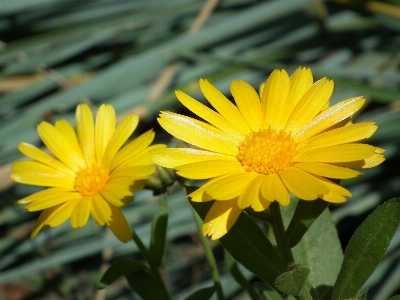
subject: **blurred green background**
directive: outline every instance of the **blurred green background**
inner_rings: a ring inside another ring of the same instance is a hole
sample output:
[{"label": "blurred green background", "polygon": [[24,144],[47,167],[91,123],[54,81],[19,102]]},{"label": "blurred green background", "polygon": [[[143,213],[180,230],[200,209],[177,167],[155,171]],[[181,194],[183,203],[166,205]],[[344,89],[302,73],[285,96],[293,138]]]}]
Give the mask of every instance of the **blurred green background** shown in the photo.
[{"label": "blurred green background", "polygon": [[[132,110],[140,116],[141,122],[135,136],[153,127],[157,132],[156,142],[171,143],[171,138],[162,131],[155,120],[160,110],[173,110],[188,114],[174,97],[174,90],[181,89],[203,102],[198,86],[198,78],[207,78],[230,98],[229,85],[232,80],[243,79],[257,88],[275,68],[285,68],[290,75],[298,66],[311,67],[315,80],[326,76],[336,82],[331,104],[358,95],[364,95],[369,102],[355,121],[376,121],[379,126],[377,133],[367,142],[386,149],[387,161],[379,167],[365,171],[365,176],[342,182],[354,195],[343,205],[331,205],[332,214],[344,249],[355,229],[377,205],[400,194],[400,71],[400,1],[292,0],[257,1],[253,0],[86,0],[0,0],[0,295],[1,299],[137,299],[123,279],[100,293],[96,288],[99,278],[109,264],[121,257],[139,257],[134,243],[122,244],[111,234],[91,221],[83,229],[73,230],[67,222],[60,227],[43,230],[33,241],[28,238],[38,214],[25,212],[23,205],[15,205],[15,201],[33,192],[39,188],[13,184],[9,178],[10,162],[22,158],[15,147],[22,141],[42,146],[36,131],[37,124],[44,120],[52,123],[61,117],[73,122],[76,104],[85,102],[96,108],[102,103],[112,103],[120,117]],[[211,284],[209,271],[184,192],[176,183],[169,188],[170,215],[168,229],[168,241],[163,272],[174,299],[181,299],[191,291]],[[369,290],[368,299],[382,300],[400,291],[400,231],[398,231],[384,259],[366,285]],[[136,194],[136,201],[122,211],[144,241],[148,242],[151,220],[159,197],[149,189]],[[225,293],[232,299],[249,299],[225,268],[223,252],[217,241],[213,245],[220,267]],[[258,281],[245,272],[250,281]]]}]

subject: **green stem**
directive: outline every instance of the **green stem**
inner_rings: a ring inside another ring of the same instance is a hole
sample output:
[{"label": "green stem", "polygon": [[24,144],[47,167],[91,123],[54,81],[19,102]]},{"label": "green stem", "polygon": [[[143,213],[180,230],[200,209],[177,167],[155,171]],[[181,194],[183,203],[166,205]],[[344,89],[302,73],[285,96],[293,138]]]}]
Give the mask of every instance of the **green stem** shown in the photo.
[{"label": "green stem", "polygon": [[282,217],[279,204],[277,201],[273,201],[270,206],[271,216],[273,220],[272,227],[280,255],[285,265],[288,271],[295,263],[295,261],[287,238],[286,231],[284,226]]},{"label": "green stem", "polygon": [[206,258],[209,264],[213,281],[214,281],[217,294],[219,300],[225,300],[225,297],[223,293],[222,286],[220,281],[220,277],[214,256],[209,242],[207,238],[203,236],[202,231],[202,223],[203,223],[201,219],[193,208],[191,208],[199,233],[200,239],[202,243],[203,247],[205,251]]},{"label": "green stem", "polygon": [[158,285],[161,290],[162,295],[163,293],[163,299],[171,299],[171,298],[163,280],[158,268],[152,261],[151,256],[149,252],[145,246],[140,238],[134,230],[132,227],[132,237],[134,241],[138,247],[140,251],[150,266],[154,278],[158,284]]}]

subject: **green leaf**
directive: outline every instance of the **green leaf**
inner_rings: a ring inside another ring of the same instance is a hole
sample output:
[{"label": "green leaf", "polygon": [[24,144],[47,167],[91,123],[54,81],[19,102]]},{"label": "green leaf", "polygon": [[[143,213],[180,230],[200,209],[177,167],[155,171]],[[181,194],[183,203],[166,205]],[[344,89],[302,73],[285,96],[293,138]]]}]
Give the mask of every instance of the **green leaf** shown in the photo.
[{"label": "green leaf", "polygon": [[259,296],[250,283],[243,275],[239,269],[235,260],[229,253],[230,252],[225,252],[225,262],[231,274],[236,281],[249,293],[250,297],[254,300],[258,300]]},{"label": "green leaf", "polygon": [[156,299],[165,300],[170,300],[157,288],[158,284],[154,278],[151,274],[149,270],[140,270],[136,272],[125,276],[131,288],[141,297],[145,300],[152,300]]},{"label": "green leaf", "polygon": [[283,300],[282,296],[273,288],[267,284],[263,282],[259,282],[255,283],[255,285],[259,291],[260,290],[263,294],[263,298],[261,299],[268,300]]},{"label": "green leaf", "polygon": [[151,234],[150,253],[151,259],[156,268],[160,267],[162,262],[165,246],[166,235],[168,219],[168,198],[166,194],[160,199],[157,212],[153,219],[152,226]]},{"label": "green leaf", "polygon": [[[233,226],[226,235],[219,239],[223,246],[235,259],[250,271],[263,280],[272,286],[276,278],[285,271],[283,263],[279,255],[276,251],[274,247],[254,220],[242,212]],[[203,220],[214,202],[215,201],[211,201],[203,203],[190,202],[192,206]],[[195,186],[186,188],[188,194],[196,190]]]},{"label": "green leaf", "polygon": [[300,265],[295,265],[293,268],[277,277],[276,282],[275,280],[275,285],[279,290],[285,294],[295,296],[299,296],[306,284],[307,279],[310,273],[310,269],[304,266]]},{"label": "green leaf", "polygon": [[308,278],[311,287],[310,294],[316,299],[321,299],[328,289],[334,284],[340,269],[343,259],[343,255],[341,245],[337,233],[336,228],[331,218],[329,210],[325,210],[310,228],[301,240],[297,246],[292,249],[296,263],[301,264],[308,267],[311,272]]},{"label": "green leaf", "polygon": [[271,216],[269,212],[261,211],[263,212],[255,212],[253,209],[249,208],[247,209],[245,209],[245,211],[248,215],[254,219],[267,223],[269,223],[273,222]]},{"label": "green leaf", "polygon": [[396,295],[398,296],[394,296],[388,299],[389,300],[400,300],[400,295]]},{"label": "green leaf", "polygon": [[306,201],[300,200],[297,205],[295,212],[291,221],[287,229],[287,234],[289,241],[289,243],[292,248],[295,247],[314,222],[320,215],[329,205],[330,203],[319,199],[314,201]]},{"label": "green leaf", "polygon": [[148,268],[147,266],[142,263],[135,261],[131,259],[121,259],[114,263],[103,275],[98,286],[99,289],[103,289],[109,286],[110,285],[122,276],[124,276],[135,272],[139,270],[147,270]]},{"label": "green leaf", "polygon": [[210,286],[212,287],[203,288],[199,290],[198,290],[189,296],[184,299],[186,300],[205,300],[210,299],[215,292],[215,286]]},{"label": "green leaf", "polygon": [[370,276],[377,266],[388,248],[389,244],[399,225],[400,221],[400,198],[396,198],[386,202],[377,208],[361,225],[356,231],[349,242],[345,252],[344,259],[338,278],[334,286],[332,300],[346,299],[356,296],[363,285]]}]

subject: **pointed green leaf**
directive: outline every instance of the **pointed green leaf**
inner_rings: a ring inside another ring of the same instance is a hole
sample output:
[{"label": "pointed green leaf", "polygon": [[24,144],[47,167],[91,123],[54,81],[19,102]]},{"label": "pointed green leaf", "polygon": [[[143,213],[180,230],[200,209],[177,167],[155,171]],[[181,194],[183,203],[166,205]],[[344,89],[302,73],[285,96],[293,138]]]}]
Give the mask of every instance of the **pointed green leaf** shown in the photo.
[{"label": "pointed green leaf", "polygon": [[210,299],[215,292],[215,287],[213,286],[205,288],[198,290],[189,296],[184,299],[186,300],[206,300]]},{"label": "pointed green leaf", "polygon": [[377,208],[361,225],[356,231],[349,242],[345,252],[344,259],[338,278],[334,286],[332,300],[346,299],[356,296],[363,285],[370,276],[377,266],[388,248],[389,244],[399,225],[400,221],[400,198],[396,198],[386,202]]},{"label": "pointed green leaf", "polygon": [[243,275],[239,269],[235,260],[229,253],[230,252],[225,252],[225,262],[231,274],[236,281],[249,293],[250,297],[254,300],[258,300],[259,296],[251,284]]},{"label": "pointed green leaf", "polygon": [[267,284],[263,282],[258,282],[256,283],[255,284],[256,288],[262,292],[263,296],[262,300],[283,300],[282,296],[273,288]]},{"label": "pointed green leaf", "polygon": [[267,223],[269,223],[273,222],[271,217],[270,213],[265,211],[259,212],[255,212],[253,209],[249,208],[247,209],[245,209],[245,211],[248,215],[254,219]]},{"label": "pointed green leaf", "polygon": [[145,300],[155,300],[153,299],[162,300],[170,300],[157,288],[158,284],[154,278],[151,274],[149,270],[140,270],[128,275],[125,275],[130,287],[141,297]]},{"label": "pointed green leaf", "polygon": [[148,268],[147,266],[142,263],[135,261],[131,259],[121,259],[114,263],[103,275],[98,286],[99,289],[103,289],[109,286],[110,285],[122,276],[124,276],[135,272],[139,270],[147,270]]},{"label": "pointed green leaf", "polygon": [[304,266],[300,265],[295,265],[293,268],[277,277],[276,282],[275,280],[275,285],[279,290],[285,294],[295,296],[299,296],[306,284],[307,278],[310,273],[310,269]]},{"label": "pointed green leaf", "polygon": [[157,212],[153,219],[151,235],[150,252],[151,259],[155,267],[160,267],[162,262],[165,247],[166,235],[168,219],[168,199],[166,194],[160,199]]},{"label": "pointed green leaf", "polygon": [[[253,219],[242,212],[232,228],[219,240],[223,246],[236,260],[253,273],[272,286],[276,278],[285,271],[285,269],[281,259],[274,247]],[[214,202],[212,201],[202,203],[198,203],[190,201],[191,204],[196,211],[203,220]],[[195,186],[186,188],[188,194],[196,190]]]},{"label": "pointed green leaf", "polygon": [[311,287],[310,294],[316,299],[321,299],[328,289],[334,284],[340,269],[343,259],[342,248],[337,233],[336,228],[331,218],[329,210],[325,210],[309,229],[298,244],[297,246],[292,249],[296,263],[301,264],[308,267],[311,272],[308,278]]},{"label": "pointed green leaf", "polygon": [[304,201],[302,200],[298,201],[295,212],[291,221],[287,229],[287,234],[289,241],[290,246],[293,248],[299,243],[301,239],[321,213],[329,206],[329,202],[328,202],[319,199],[314,201]]}]

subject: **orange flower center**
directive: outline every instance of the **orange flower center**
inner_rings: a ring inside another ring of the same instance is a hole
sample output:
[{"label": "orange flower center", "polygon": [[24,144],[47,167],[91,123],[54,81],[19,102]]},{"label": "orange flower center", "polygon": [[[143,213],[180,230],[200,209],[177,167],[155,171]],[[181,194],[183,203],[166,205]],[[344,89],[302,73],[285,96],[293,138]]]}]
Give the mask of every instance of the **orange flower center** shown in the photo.
[{"label": "orange flower center", "polygon": [[93,165],[93,166],[80,170],[77,174],[75,181],[74,188],[83,196],[92,196],[96,194],[102,190],[108,181],[109,177],[109,172],[101,166]]},{"label": "orange flower center", "polygon": [[240,143],[237,158],[245,168],[246,170],[264,174],[272,174],[288,168],[292,164],[294,156],[297,154],[296,145],[291,135],[282,130],[278,131],[270,127],[267,129],[253,132],[249,135]]}]

